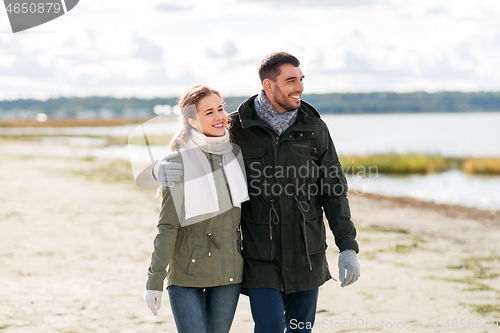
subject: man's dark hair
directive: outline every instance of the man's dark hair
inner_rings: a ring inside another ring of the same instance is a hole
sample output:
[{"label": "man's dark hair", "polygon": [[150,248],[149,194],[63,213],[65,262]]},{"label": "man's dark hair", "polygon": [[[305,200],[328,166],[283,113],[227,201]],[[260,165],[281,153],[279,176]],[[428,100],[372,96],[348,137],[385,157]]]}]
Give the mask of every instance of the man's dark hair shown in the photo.
[{"label": "man's dark hair", "polygon": [[261,82],[262,82],[267,78],[275,82],[277,77],[280,73],[280,67],[285,64],[290,64],[296,67],[300,66],[299,60],[294,56],[290,54],[283,52],[277,52],[266,55],[258,67],[258,71]]}]

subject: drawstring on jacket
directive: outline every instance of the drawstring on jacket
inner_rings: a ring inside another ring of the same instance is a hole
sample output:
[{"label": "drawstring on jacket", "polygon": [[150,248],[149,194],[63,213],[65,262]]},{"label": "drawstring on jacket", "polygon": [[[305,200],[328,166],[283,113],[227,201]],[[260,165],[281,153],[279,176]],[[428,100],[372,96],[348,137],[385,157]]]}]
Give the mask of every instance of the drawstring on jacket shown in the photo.
[{"label": "drawstring on jacket", "polygon": [[271,242],[272,240],[272,232],[273,224],[277,225],[279,222],[279,217],[277,211],[274,206],[274,204],[275,200],[273,199],[270,200],[271,204],[271,207],[269,211],[269,222],[270,238]]},{"label": "drawstring on jacket", "polygon": [[302,216],[301,227],[303,231],[304,240],[308,263],[309,263],[310,270],[312,270],[312,264],[310,258],[308,246],[307,236],[306,234],[305,213],[309,211],[310,208],[308,203],[304,201],[299,201],[296,194],[295,194],[294,198],[298,205],[299,210]]}]

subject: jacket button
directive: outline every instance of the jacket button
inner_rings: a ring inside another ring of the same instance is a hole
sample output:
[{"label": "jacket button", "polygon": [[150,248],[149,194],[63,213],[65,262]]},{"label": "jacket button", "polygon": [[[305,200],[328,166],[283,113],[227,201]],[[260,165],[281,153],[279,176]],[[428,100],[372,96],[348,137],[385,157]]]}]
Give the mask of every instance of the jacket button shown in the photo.
[{"label": "jacket button", "polygon": [[231,278],[228,280],[232,282],[233,280],[233,278]]},{"label": "jacket button", "polygon": [[303,133],[300,133],[301,138],[303,135]]},{"label": "jacket button", "polygon": [[237,228],[236,231],[239,232],[240,230],[240,228]]},{"label": "jacket button", "polygon": [[212,235],[211,232],[208,232],[207,235],[209,237]]},{"label": "jacket button", "polygon": [[209,258],[211,256],[211,252],[209,252],[208,254]]},{"label": "jacket button", "polygon": [[191,263],[195,263],[196,260],[194,259],[190,260],[193,262]]},{"label": "jacket button", "polygon": [[314,135],[314,132],[312,132],[312,135]]},{"label": "jacket button", "polygon": [[222,166],[222,163],[219,163],[219,166]]}]

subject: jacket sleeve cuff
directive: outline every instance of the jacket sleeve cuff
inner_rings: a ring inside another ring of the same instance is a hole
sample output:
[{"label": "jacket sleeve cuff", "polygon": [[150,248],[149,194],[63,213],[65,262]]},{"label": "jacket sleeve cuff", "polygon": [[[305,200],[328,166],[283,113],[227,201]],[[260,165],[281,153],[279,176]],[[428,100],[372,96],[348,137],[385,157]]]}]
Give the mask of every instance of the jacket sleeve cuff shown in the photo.
[{"label": "jacket sleeve cuff", "polygon": [[149,279],[148,280],[146,285],[146,289],[149,290],[154,290],[163,291],[163,286],[164,282],[163,280]]},{"label": "jacket sleeve cuff", "polygon": [[341,252],[348,249],[352,249],[353,250],[357,253],[359,253],[359,247],[357,241],[354,239],[347,238],[338,243],[338,247],[340,251]]}]

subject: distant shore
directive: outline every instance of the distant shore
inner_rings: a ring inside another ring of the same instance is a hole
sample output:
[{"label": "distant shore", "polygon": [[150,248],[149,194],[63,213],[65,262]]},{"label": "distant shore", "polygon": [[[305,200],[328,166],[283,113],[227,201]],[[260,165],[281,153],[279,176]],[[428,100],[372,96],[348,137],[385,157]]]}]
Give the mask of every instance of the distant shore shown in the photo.
[{"label": "distant shore", "polygon": [[[120,118],[104,119],[97,118],[89,119],[82,119],[72,118],[58,119],[50,118],[45,121],[41,122],[34,119],[23,120],[19,119],[0,119],[0,127],[88,127],[115,126],[121,126],[129,124],[136,124],[143,123],[153,118],[153,116],[149,117],[135,118],[122,117]],[[175,118],[171,119],[175,121]]]}]

